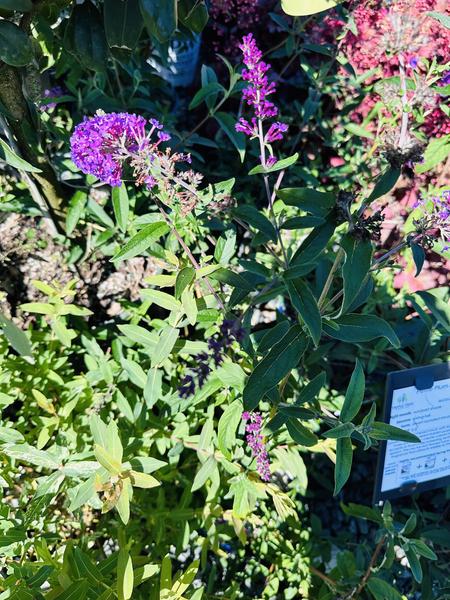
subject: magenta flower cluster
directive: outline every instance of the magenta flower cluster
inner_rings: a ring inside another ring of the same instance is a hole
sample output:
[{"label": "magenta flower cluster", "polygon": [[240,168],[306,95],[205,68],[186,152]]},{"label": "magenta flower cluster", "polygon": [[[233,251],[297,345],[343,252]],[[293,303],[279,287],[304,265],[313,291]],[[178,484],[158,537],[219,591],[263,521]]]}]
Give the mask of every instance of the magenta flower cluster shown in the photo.
[{"label": "magenta flower cluster", "polygon": [[[274,82],[269,82],[267,74],[271,66],[262,60],[262,53],[257,46],[252,34],[250,33],[244,37],[239,47],[243,54],[243,60],[245,67],[242,72],[242,78],[250,84],[243,91],[243,98],[249,106],[253,108],[255,116],[250,121],[241,117],[235,126],[236,130],[242,132],[251,137],[256,137],[261,136],[260,124],[264,119],[276,117],[278,113],[278,109],[275,105],[268,97],[275,92],[276,86]],[[287,130],[287,125],[277,121],[272,124],[267,132],[264,136],[264,142],[269,144],[275,141],[282,139],[283,135]]]},{"label": "magenta flower cluster", "polygon": [[261,433],[262,427],[262,417],[260,413],[256,412],[250,413],[245,411],[242,415],[243,422],[246,422],[246,440],[251,449],[253,455],[256,460],[257,470],[260,476],[263,481],[269,481],[271,477],[270,468],[270,463],[267,450],[265,446],[263,437]]},{"label": "magenta flower cluster", "polygon": [[[159,144],[170,139],[170,135],[162,130],[162,125],[155,119],[150,119],[151,131],[147,134],[145,130],[147,122],[143,117],[127,113],[109,113],[105,114],[100,112],[90,119],[86,118],[83,122],[76,126],[71,139],[71,157],[76,166],[83,172],[94,176],[103,182],[113,186],[120,187],[122,179],[122,165],[128,159],[132,159],[134,154],[141,152],[148,148],[147,158],[151,161],[152,155],[150,150],[154,150]],[[150,143],[150,136],[157,130],[157,142]],[[144,182],[150,187],[156,182],[151,176]]]}]

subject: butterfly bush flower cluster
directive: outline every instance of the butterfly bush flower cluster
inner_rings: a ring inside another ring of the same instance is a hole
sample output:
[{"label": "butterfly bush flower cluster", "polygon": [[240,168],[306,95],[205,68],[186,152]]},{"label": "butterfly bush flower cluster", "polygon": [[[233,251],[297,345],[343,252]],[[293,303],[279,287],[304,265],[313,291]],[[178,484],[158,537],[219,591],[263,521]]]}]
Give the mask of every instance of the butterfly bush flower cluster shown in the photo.
[{"label": "butterfly bush flower cluster", "polygon": [[179,171],[176,165],[180,162],[191,163],[190,155],[171,152],[170,148],[162,149],[160,145],[172,139],[158,120],[151,118],[148,123],[143,117],[128,113],[104,113],[99,110],[93,118],[87,118],[75,128],[71,140],[71,157],[75,165],[83,172],[94,176],[103,182],[113,187],[120,187],[124,176],[124,169],[128,168],[135,183],[151,190],[157,186],[168,204],[176,200],[180,202],[183,212],[187,213],[195,206],[196,198],[195,191],[202,179],[199,174],[191,170]]},{"label": "butterfly bush flower cluster", "polygon": [[[259,138],[262,148],[271,143],[281,140],[288,127],[285,123],[277,121],[273,122],[264,134],[263,121],[267,119],[277,117],[278,109],[269,98],[276,90],[275,82],[269,82],[267,74],[271,66],[262,60],[262,53],[257,46],[251,33],[244,37],[239,47],[243,54],[243,60],[245,67],[242,72],[242,78],[250,84],[243,90],[243,98],[247,105],[252,107],[254,114],[250,121],[241,117],[235,127],[237,131],[242,132],[251,138]],[[271,166],[277,161],[271,154],[267,160],[261,155],[261,162],[267,166]]]},{"label": "butterfly bush flower cluster", "polygon": [[450,189],[442,191],[439,195],[432,196],[431,198],[422,198],[415,204],[415,208],[422,208],[422,217],[414,221],[418,233],[422,234],[422,241],[427,247],[431,247],[436,239],[440,239],[443,244],[443,250],[447,252],[450,248]]},{"label": "butterfly bush flower cluster", "polygon": [[263,481],[269,481],[271,477],[270,468],[270,463],[267,450],[264,443],[264,439],[261,432],[262,428],[262,417],[260,413],[256,412],[250,413],[245,411],[242,415],[243,420],[246,424],[246,440],[256,461],[257,470],[260,476]]},{"label": "butterfly bush flower cluster", "polygon": [[244,339],[245,332],[236,321],[230,320],[224,320],[220,327],[219,334],[215,337],[210,338],[208,342],[208,352],[202,352],[193,357],[196,365],[183,379],[179,391],[179,395],[184,398],[188,398],[194,394],[196,390],[196,384],[201,389],[212,369],[212,365],[217,368],[223,363],[226,353],[234,341],[240,342]]}]

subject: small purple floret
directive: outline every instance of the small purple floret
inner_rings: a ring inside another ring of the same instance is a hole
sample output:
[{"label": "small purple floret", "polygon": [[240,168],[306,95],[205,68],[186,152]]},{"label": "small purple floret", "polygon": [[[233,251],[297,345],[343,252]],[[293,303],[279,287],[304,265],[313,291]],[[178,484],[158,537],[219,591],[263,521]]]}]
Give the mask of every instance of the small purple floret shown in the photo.
[{"label": "small purple floret", "polygon": [[71,157],[76,166],[83,172],[94,176],[111,186],[120,187],[122,176],[122,163],[113,156],[119,142],[128,147],[134,144],[139,144],[141,139],[145,137],[145,129],[146,121],[143,117],[127,113],[110,113],[106,114],[100,114],[88,119],[77,125],[71,138]]}]

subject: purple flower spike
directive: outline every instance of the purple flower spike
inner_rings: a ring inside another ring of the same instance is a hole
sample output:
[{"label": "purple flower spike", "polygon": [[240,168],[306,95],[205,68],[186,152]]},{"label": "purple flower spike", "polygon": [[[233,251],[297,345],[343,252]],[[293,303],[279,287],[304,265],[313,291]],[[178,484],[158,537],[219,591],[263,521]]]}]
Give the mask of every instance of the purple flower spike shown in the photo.
[{"label": "purple flower spike", "polygon": [[246,423],[246,440],[251,449],[253,457],[256,459],[257,470],[260,476],[263,481],[270,481],[271,476],[270,469],[270,463],[267,450],[264,443],[264,439],[261,433],[262,425],[262,417],[260,413],[256,412],[252,413],[245,412],[242,414],[242,418]]},{"label": "purple flower spike", "polygon": [[76,166],[84,173],[93,175],[109,185],[118,187],[121,185],[122,167],[120,160],[114,156],[120,144],[128,147],[139,142],[145,135],[144,129],[146,122],[143,117],[125,113],[110,113],[108,114],[97,114],[94,118],[86,119],[76,127],[70,141],[71,145],[71,157]]},{"label": "purple flower spike", "polygon": [[266,145],[281,139],[287,130],[287,125],[279,122],[273,123],[264,137],[260,122],[266,119],[276,117],[279,109],[267,98],[276,91],[276,86],[274,82],[269,82],[268,75],[271,66],[262,60],[262,53],[257,46],[251,33],[244,37],[239,47],[242,51],[245,68],[242,71],[242,78],[249,84],[242,92],[243,98],[249,106],[253,107],[254,115],[250,121],[241,117],[234,128],[252,138],[261,137]]}]

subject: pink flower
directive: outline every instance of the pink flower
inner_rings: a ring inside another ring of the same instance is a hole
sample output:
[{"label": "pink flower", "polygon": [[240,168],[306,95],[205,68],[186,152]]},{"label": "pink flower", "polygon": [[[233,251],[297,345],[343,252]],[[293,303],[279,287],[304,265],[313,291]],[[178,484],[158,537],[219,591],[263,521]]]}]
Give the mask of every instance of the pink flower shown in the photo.
[{"label": "pink flower", "polygon": [[256,412],[253,413],[245,412],[242,414],[242,418],[246,423],[246,440],[251,449],[253,457],[256,459],[257,470],[262,480],[269,481],[271,476],[270,469],[270,463],[267,450],[264,443],[264,439],[261,433],[262,425],[262,417],[260,413]]}]

